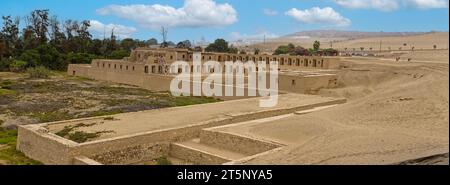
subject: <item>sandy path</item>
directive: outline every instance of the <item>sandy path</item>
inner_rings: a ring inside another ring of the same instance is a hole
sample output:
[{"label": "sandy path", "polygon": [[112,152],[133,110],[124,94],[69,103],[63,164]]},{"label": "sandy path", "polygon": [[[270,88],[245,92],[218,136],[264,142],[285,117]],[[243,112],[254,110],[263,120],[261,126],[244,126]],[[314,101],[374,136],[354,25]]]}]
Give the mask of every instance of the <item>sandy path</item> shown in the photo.
[{"label": "sandy path", "polygon": [[449,111],[448,107],[449,79],[448,64],[428,63],[392,63],[388,61],[370,59],[366,61],[358,62],[351,59],[343,63],[348,67],[340,71],[340,88],[322,91],[321,95],[345,97],[349,99],[349,103],[303,115],[295,115],[281,119],[253,125],[241,130],[242,132],[288,144],[284,149],[269,155],[259,157],[248,162],[250,164],[390,164],[412,159],[443,153],[448,153],[449,147]]}]

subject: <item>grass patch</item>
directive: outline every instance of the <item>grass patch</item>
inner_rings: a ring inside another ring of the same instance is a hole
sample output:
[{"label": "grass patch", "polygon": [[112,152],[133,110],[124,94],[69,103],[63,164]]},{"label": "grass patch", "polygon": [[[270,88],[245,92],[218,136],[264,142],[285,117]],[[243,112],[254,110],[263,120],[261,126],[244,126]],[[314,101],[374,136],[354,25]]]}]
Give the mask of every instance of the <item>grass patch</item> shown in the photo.
[{"label": "grass patch", "polygon": [[172,163],[166,156],[162,156],[156,160],[156,165],[172,165]]},{"label": "grass patch", "polygon": [[37,119],[40,122],[50,122],[66,120],[75,118],[74,116],[66,112],[33,112],[30,117]]},{"label": "grass patch", "polygon": [[67,138],[78,143],[82,143],[87,141],[91,139],[97,138],[101,136],[101,134],[107,133],[111,133],[113,131],[102,131],[91,133],[89,133],[81,131],[76,131],[73,133],[69,133]]},{"label": "grass patch", "polygon": [[82,116],[85,117],[92,117],[103,116],[112,115],[116,114],[123,113],[121,110],[117,110],[113,109],[115,110],[101,110],[90,112],[86,115]]},{"label": "grass patch", "polygon": [[52,72],[48,69],[42,66],[38,66],[38,67],[31,68],[27,68],[26,72],[27,72],[30,78],[49,78],[51,76]]},{"label": "grass patch", "polygon": [[3,128],[0,127],[0,145],[4,145],[15,146],[17,137],[17,130],[7,130]]},{"label": "grass patch", "polygon": [[102,131],[91,133],[86,132],[82,131],[74,131],[74,129],[81,127],[87,127],[97,124],[95,123],[88,124],[80,123],[79,124],[68,126],[66,126],[61,130],[55,133],[57,135],[61,137],[63,137],[76,142],[78,143],[82,143],[87,141],[91,139],[98,138],[102,134],[106,133],[110,133],[113,131]]},{"label": "grass patch", "polygon": [[42,163],[38,161],[31,159],[27,157],[21,152],[15,149],[15,147],[8,147],[8,148],[0,150],[0,160],[6,161],[8,163],[6,164],[15,165],[42,165]]},{"label": "grass patch", "polygon": [[15,150],[17,138],[17,130],[6,130],[2,128],[0,128],[0,145],[6,145],[4,148],[0,149],[0,161],[4,161],[8,164],[17,165],[37,165],[42,164],[41,162],[31,159],[25,156],[22,152]]},{"label": "grass patch", "polygon": [[0,85],[1,89],[11,89],[11,85],[12,86],[15,84],[11,81],[9,80],[5,80],[1,82]]},{"label": "grass patch", "polygon": [[83,123],[79,123],[75,125],[69,125],[65,126],[62,130],[55,133],[57,135],[62,137],[66,137],[70,132],[77,128],[82,127],[87,127],[95,125],[97,123],[85,124]]},{"label": "grass patch", "polygon": [[17,93],[13,90],[6,89],[0,88],[0,96],[5,95],[12,95]]}]

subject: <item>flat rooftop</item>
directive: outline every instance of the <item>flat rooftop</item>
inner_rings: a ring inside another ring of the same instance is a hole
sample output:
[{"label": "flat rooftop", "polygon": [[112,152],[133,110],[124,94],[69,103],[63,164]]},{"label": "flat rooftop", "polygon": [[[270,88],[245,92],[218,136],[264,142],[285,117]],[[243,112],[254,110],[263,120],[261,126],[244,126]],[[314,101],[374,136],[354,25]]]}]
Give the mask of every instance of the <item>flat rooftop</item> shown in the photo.
[{"label": "flat rooftop", "polygon": [[180,107],[158,109],[113,115],[108,120],[103,117],[89,118],[50,123],[45,123],[45,127],[51,132],[55,133],[61,130],[66,126],[80,124],[93,124],[89,126],[76,128],[76,130],[88,132],[94,132],[109,131],[94,140],[110,138],[145,132],[154,131],[192,125],[217,119],[222,119],[231,118],[232,116],[241,115],[263,111],[287,109],[339,100],[336,98],[316,96],[314,95],[292,94],[279,95],[277,107],[265,108],[259,107],[259,100],[262,98],[254,98],[213,103]]}]

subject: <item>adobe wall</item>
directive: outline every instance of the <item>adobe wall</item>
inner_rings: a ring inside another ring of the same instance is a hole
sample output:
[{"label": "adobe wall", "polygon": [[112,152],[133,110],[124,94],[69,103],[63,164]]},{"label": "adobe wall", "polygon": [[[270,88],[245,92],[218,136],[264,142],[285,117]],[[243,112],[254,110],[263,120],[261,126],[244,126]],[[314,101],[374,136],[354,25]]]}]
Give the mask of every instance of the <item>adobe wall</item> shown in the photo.
[{"label": "adobe wall", "polygon": [[170,150],[169,154],[170,156],[182,159],[186,159],[190,162],[195,162],[195,164],[200,165],[208,165],[221,164],[232,161],[221,156],[219,156],[202,151],[175,143],[170,144]]},{"label": "adobe wall", "polygon": [[[170,75],[155,74],[151,73],[148,74],[143,71],[144,65],[130,62],[124,62],[100,60],[94,60],[93,65],[98,67],[91,67],[84,65],[80,65],[70,64],[68,71],[69,75],[72,75],[75,70],[75,76],[81,76],[91,78],[96,80],[100,80],[137,86],[146,89],[154,91],[170,91],[170,84],[174,76]],[[310,93],[311,91],[315,91],[321,88],[329,88],[337,85],[337,75],[332,74],[310,75],[302,76],[304,75],[289,75],[281,73],[278,78],[279,87],[279,91],[298,93]],[[225,88],[222,88],[222,96],[215,96],[225,100],[248,98],[248,87],[244,88],[245,95],[241,97],[225,97]],[[191,94],[193,89],[192,84],[198,82],[191,82]],[[225,82],[224,77],[222,77],[222,87]],[[238,87],[233,87],[235,93],[237,88]],[[206,78],[206,76],[202,76],[202,80]],[[247,83],[247,78],[245,78],[245,83]],[[105,65],[106,69],[101,66]],[[267,76],[266,79],[270,79]]]},{"label": "adobe wall", "polygon": [[324,74],[320,75],[304,76],[300,77],[298,76],[284,75],[280,75],[279,78],[279,89],[283,91],[297,93],[302,93],[313,94],[318,90],[322,88],[332,88],[337,86],[337,75],[329,74]]},{"label": "adobe wall", "polygon": [[92,67],[90,65],[82,64],[69,64],[68,69],[67,71],[68,75],[77,76],[86,77],[90,77],[90,73],[89,69]]},{"label": "adobe wall", "polygon": [[260,140],[243,136],[241,136],[234,134],[217,131],[212,130],[215,128],[211,128],[209,129],[205,129],[200,132],[200,142],[212,146],[214,146],[232,151],[237,152],[248,155],[254,155],[260,153],[280,147],[282,145],[270,142]]},{"label": "adobe wall", "polygon": [[17,150],[21,151],[27,156],[31,158],[39,161],[45,164],[72,164],[73,155],[71,154],[72,148],[77,145],[77,143],[60,137],[48,132],[43,128],[37,125],[25,125],[18,127],[18,141],[16,146]]},{"label": "adobe wall", "polygon": [[[211,120],[192,125],[162,130],[152,131],[117,137],[93,141],[79,144],[56,135],[45,129],[45,126],[51,124],[61,124],[69,121],[56,122],[36,125],[23,125],[19,126],[17,149],[22,152],[27,156],[47,164],[70,164],[81,163],[73,159],[79,156],[84,156],[98,162],[105,164],[131,164],[143,161],[147,161],[156,159],[168,153],[170,148],[170,143],[175,142],[183,141],[199,137],[201,129],[258,119],[292,113],[296,111],[309,109],[318,106],[322,106],[345,102],[345,99],[337,99],[337,100],[309,105],[305,105],[291,108],[282,108],[230,115],[224,118]],[[88,120],[93,118],[85,118]],[[84,119],[76,119],[79,121]]]}]

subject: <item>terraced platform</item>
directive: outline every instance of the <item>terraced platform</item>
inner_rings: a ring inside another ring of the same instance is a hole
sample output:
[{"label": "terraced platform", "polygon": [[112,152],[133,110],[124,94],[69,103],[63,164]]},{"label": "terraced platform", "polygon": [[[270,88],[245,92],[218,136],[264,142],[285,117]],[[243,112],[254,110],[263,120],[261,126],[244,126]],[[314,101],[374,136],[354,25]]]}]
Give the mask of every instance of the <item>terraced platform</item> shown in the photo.
[{"label": "terraced platform", "polygon": [[[49,123],[20,126],[17,148],[25,154],[46,164],[138,164],[153,161],[162,156],[167,156],[176,163],[185,164],[221,164],[240,159],[280,147],[281,144],[241,135],[224,133],[208,130],[208,128],[273,117],[289,114],[299,111],[303,111],[319,107],[340,104],[346,102],[346,99],[297,94],[284,94],[279,96],[279,102],[277,106],[269,108],[258,107],[260,98],[245,99],[198,105],[163,109],[120,114],[116,115]],[[82,123],[87,126],[77,127],[76,131],[93,132],[109,131],[100,137],[84,143],[77,143],[54,134],[67,126],[73,126]]]}]

